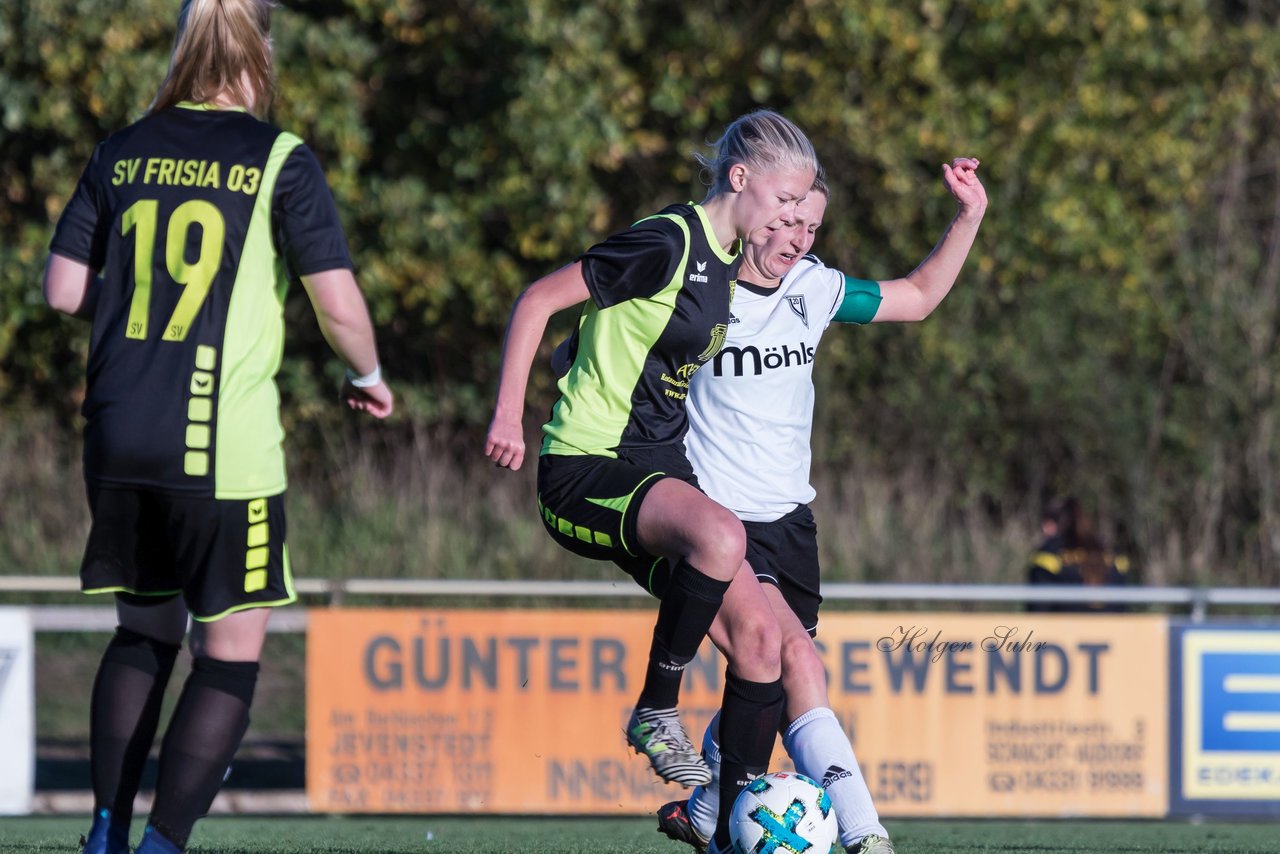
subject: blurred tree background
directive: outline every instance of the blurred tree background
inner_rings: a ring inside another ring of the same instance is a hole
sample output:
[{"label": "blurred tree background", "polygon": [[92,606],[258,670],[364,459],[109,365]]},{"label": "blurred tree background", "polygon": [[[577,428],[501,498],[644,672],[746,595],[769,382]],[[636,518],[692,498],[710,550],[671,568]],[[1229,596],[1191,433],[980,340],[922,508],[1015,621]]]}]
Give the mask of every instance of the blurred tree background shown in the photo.
[{"label": "blurred tree background", "polygon": [[[288,357],[280,378],[291,437],[291,540],[304,574],[619,577],[612,569],[567,558],[537,529],[530,473],[498,474],[480,456],[506,317],[520,289],[634,218],[704,193],[693,155],[737,115],[763,105],[782,111],[809,131],[829,171],[834,197],[815,249],[829,264],[868,279],[905,275],[928,251],[954,212],[939,166],[957,155],[978,156],[992,204],[958,287],[926,324],[832,329],[820,354],[816,476],[829,576],[850,579],[1020,581],[1043,495],[1071,491],[1097,507],[1148,583],[1276,584],[1280,579],[1280,441],[1276,392],[1280,309],[1280,5],[1273,0],[1086,0],[1058,5],[1024,0],[764,0],[750,4],[656,0],[285,0],[273,25],[280,92],[271,119],[306,138],[327,169],[381,338],[384,364],[401,402],[393,422],[371,428],[348,417],[333,403],[340,367],[327,352],[300,287],[290,294]],[[73,572],[87,521],[78,480],[78,414],[88,327],[47,310],[38,289],[51,230],[96,142],[142,115],[165,72],[177,0],[5,0],[0,10],[0,557],[5,572]],[[553,399],[547,374],[532,382],[526,426],[531,445]]]}]

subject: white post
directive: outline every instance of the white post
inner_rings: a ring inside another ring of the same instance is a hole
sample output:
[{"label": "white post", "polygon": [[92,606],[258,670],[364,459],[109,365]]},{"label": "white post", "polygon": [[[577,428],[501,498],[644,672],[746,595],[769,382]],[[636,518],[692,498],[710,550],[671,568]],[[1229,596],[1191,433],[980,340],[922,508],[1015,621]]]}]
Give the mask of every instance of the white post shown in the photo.
[{"label": "white post", "polygon": [[34,695],[34,650],[32,622],[28,609],[19,607],[0,607],[0,768],[6,769],[0,775],[0,814],[30,814],[33,802],[35,758]]}]

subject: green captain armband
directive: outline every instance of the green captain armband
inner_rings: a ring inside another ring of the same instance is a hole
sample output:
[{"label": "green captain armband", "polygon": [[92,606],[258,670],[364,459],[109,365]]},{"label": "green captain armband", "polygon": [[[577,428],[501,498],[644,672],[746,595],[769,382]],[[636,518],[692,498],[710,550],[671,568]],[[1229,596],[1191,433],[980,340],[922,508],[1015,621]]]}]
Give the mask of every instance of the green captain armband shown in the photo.
[{"label": "green captain armband", "polygon": [[845,276],[844,296],[840,306],[833,317],[834,321],[842,323],[865,324],[870,323],[878,311],[882,298],[879,282],[852,278]]}]

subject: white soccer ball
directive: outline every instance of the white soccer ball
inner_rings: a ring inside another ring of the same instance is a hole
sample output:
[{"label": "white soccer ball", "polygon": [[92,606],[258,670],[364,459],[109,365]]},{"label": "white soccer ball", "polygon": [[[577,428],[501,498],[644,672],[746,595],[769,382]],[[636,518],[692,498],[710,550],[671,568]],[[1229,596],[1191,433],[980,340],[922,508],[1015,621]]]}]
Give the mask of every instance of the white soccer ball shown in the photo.
[{"label": "white soccer ball", "polygon": [[837,821],[827,792],[811,778],[796,773],[773,772],[756,779],[744,789],[734,803],[730,820],[730,833],[735,854],[829,854],[838,841]]}]

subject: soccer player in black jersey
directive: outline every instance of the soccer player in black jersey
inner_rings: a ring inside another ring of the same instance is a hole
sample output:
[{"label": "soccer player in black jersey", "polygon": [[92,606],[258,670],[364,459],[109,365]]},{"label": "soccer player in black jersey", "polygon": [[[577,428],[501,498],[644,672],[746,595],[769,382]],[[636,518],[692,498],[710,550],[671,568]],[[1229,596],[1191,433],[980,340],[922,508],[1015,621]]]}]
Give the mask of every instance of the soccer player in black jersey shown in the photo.
[{"label": "soccer player in black jersey", "polygon": [[[745,244],[733,325],[722,354],[693,380],[689,402],[690,430],[686,440],[689,457],[704,489],[743,520],[747,534],[747,565],[727,595],[709,636],[724,651],[736,644],[737,615],[757,609],[756,596],[767,596],[782,633],[783,682],[786,695],[782,744],[800,772],[819,782],[830,795],[844,849],[851,854],[893,854],[894,846],[880,821],[849,738],[830,707],[824,664],[814,644],[821,601],[817,530],[808,504],[816,496],[810,482],[814,363],[828,325],[924,321],[950,292],[974,242],[988,204],[975,159],[960,157],[942,167],[944,185],[958,204],[956,214],[929,255],[905,277],[876,281],[851,278],[809,254],[828,205],[829,189],[821,176],[798,207],[792,226],[758,231]],[[705,852],[720,813],[732,809],[714,786],[696,788],[688,800],[667,803],[658,811],[659,831]],[[714,718],[703,737],[703,753],[714,773],[721,751]],[[786,354],[762,371],[748,367],[759,353]]]},{"label": "soccer player in black jersey", "polygon": [[270,607],[295,600],[285,538],[283,437],[275,379],[284,337],[282,305],[289,275],[302,278],[328,342],[350,368],[341,394],[348,406],[382,419],[393,410],[393,396],[381,377],[370,318],[358,287],[333,200],[317,161],[301,140],[253,117],[266,112],[273,92],[269,0],[187,0],[181,8],[169,72],[147,116],[99,144],[57,226],[44,279],[45,297],[54,309],[93,318],[85,404],[85,476],[93,523],[80,572],[85,592],[114,592],[120,624],[102,659],[91,698],[91,769],[95,807],[86,853],[127,854],[133,799],[158,726],[161,701],[190,616],[192,668],[164,736],[153,808],[138,853],[167,854],[183,851],[195,821],[208,810],[246,729]]},{"label": "soccer player in black jersey", "polygon": [[[681,676],[712,622],[745,554],[742,523],[700,491],[683,451],[689,378],[720,349],[727,327],[742,238],[764,226],[790,220],[819,168],[811,144],[800,130],[775,112],[759,111],[733,121],[717,144],[715,158],[702,160],[714,181],[703,204],[673,205],[594,246],[574,262],[532,284],[517,301],[506,336],[496,409],[484,452],[499,465],[518,469],[525,454],[522,419],[528,371],[551,314],[585,302],[574,338],[575,351],[545,434],[538,470],[538,509],[548,533],[565,548],[589,558],[613,560],[661,601],[643,687],[625,735],[662,778],[688,786],[708,783],[711,774],[685,733],[676,711]],[[782,705],[777,621],[762,607],[749,637],[729,662],[721,727],[728,734],[721,791],[731,801],[749,776],[765,771]],[[727,847],[727,822],[716,836]]]}]

